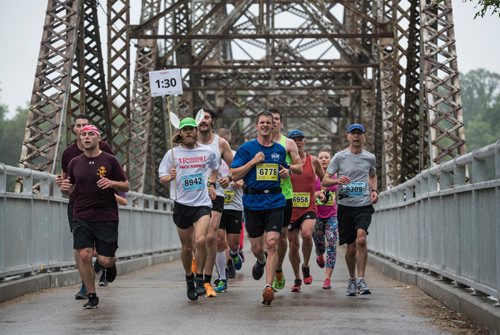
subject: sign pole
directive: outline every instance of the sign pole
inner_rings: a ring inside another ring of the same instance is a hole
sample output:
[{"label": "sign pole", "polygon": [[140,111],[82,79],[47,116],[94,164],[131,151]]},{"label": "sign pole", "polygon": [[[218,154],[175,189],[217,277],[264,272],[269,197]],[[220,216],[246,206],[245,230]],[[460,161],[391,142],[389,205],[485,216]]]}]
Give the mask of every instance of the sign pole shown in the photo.
[{"label": "sign pole", "polygon": [[[167,115],[167,119],[169,127],[170,140],[170,144],[172,156],[172,163],[175,165],[174,148],[173,139],[172,125],[170,121],[170,96],[166,95],[168,96],[163,96],[163,101],[164,107],[166,104]],[[177,199],[177,195],[176,184],[174,181],[173,185],[175,197],[175,199]]]}]

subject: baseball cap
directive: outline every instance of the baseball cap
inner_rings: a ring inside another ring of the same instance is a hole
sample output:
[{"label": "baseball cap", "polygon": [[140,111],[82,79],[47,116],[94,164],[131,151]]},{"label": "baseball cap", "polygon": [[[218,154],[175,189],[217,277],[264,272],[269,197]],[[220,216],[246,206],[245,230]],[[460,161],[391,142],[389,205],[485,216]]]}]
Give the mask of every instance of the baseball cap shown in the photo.
[{"label": "baseball cap", "polygon": [[88,124],[89,125],[86,125],[80,129],[80,132],[89,132],[91,131],[95,133],[99,136],[100,136],[100,132],[98,128],[96,126]]},{"label": "baseball cap", "polygon": [[358,130],[364,133],[366,132],[364,126],[361,124],[357,123],[353,123],[348,127],[347,132],[350,133],[355,130]]},{"label": "baseball cap", "polygon": [[179,129],[181,129],[187,126],[189,126],[197,128],[198,125],[194,119],[190,117],[185,117],[187,118],[182,119],[179,124]]},{"label": "baseball cap", "polygon": [[298,129],[294,129],[292,130],[288,133],[288,137],[290,138],[305,137],[305,134],[301,131]]}]

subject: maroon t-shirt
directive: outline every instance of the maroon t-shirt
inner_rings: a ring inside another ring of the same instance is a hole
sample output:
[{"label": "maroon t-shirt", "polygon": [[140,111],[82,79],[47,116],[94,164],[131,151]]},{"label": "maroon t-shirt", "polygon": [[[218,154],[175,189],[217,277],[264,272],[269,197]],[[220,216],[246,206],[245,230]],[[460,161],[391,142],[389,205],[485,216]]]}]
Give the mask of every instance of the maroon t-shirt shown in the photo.
[{"label": "maroon t-shirt", "polygon": [[117,159],[112,155],[103,151],[99,156],[90,158],[82,154],[71,161],[68,166],[68,173],[71,183],[76,186],[73,191],[73,218],[94,222],[103,221],[118,221],[118,206],[114,195],[116,191],[112,188],[102,189],[97,186],[97,182],[102,176],[115,181],[125,181],[127,178]]},{"label": "maroon t-shirt", "polygon": [[[62,171],[66,174],[67,174],[69,164],[72,159],[81,155],[84,151],[80,150],[75,142],[71,145],[66,148],[63,153],[61,163],[62,167]],[[113,155],[114,155],[113,151],[107,143],[103,141],[99,141],[99,147],[102,151],[107,152]],[[69,199],[70,203],[74,201],[74,195],[70,194]]]}]

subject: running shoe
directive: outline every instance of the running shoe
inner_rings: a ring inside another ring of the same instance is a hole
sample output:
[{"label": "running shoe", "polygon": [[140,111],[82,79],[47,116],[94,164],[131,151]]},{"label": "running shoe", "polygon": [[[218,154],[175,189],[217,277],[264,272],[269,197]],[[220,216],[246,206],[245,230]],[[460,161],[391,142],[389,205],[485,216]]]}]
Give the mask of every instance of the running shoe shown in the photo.
[{"label": "running shoe", "polygon": [[210,283],[204,283],[205,293],[205,297],[216,297],[216,293],[212,287]]},{"label": "running shoe", "polygon": [[198,300],[198,296],[196,292],[194,281],[194,279],[188,279],[186,280],[187,286],[187,296],[189,300],[193,301]]},{"label": "running shoe", "polygon": [[233,262],[232,258],[229,258],[227,262],[226,272],[226,276],[231,279],[236,277],[236,270],[234,265]]},{"label": "running shoe", "polygon": [[195,290],[198,296],[202,296],[203,295],[206,293],[204,285],[203,279],[195,279]]},{"label": "running shoe", "polygon": [[195,258],[193,256],[192,261],[191,267],[192,273],[197,273],[197,263]]},{"label": "running shoe", "polygon": [[323,255],[320,255],[316,257],[316,260],[317,264],[320,268],[324,268],[325,266],[325,260]]},{"label": "running shoe", "polygon": [[361,295],[371,294],[371,292],[368,287],[365,280],[362,278],[356,280],[356,286],[359,293]]},{"label": "running shoe", "polygon": [[227,291],[227,280],[221,279],[223,280],[219,280],[217,286],[213,289],[218,293]]},{"label": "running shoe", "polygon": [[87,291],[85,286],[83,282],[82,282],[79,290],[75,296],[75,300],[83,300],[87,299]]},{"label": "running shoe", "polygon": [[117,270],[116,265],[115,263],[112,267],[108,268],[105,269],[106,277],[107,281],[110,283],[114,281],[117,275]]},{"label": "running shoe", "polygon": [[357,294],[356,279],[352,279],[350,278],[348,282],[347,290],[346,292],[347,296],[354,296]]},{"label": "running shoe", "polygon": [[235,269],[239,271],[240,269],[241,271],[243,260],[242,262],[241,256],[237,253],[236,255],[232,256],[232,262],[234,266]]},{"label": "running shoe", "polygon": [[264,274],[265,264],[261,264],[257,259],[252,269],[252,276],[254,280],[260,280]]},{"label": "running shoe", "polygon": [[326,278],[324,281],[322,288],[325,289],[331,289],[331,283],[330,279]]},{"label": "running shoe", "polygon": [[97,294],[93,293],[88,295],[88,301],[83,306],[84,309],[96,309],[99,302],[99,298],[95,295]]},{"label": "running shoe", "polygon": [[310,274],[310,269],[311,268],[302,266],[302,272],[303,276],[304,284],[309,285],[312,283],[313,279],[311,275]]},{"label": "running shoe", "polygon": [[276,271],[275,277],[273,281],[272,288],[276,290],[276,291],[279,290],[283,289],[285,286],[285,280],[284,275],[282,271]]},{"label": "running shoe", "polygon": [[272,288],[273,287],[267,286],[266,287],[264,290],[262,295],[263,299],[262,304],[269,306],[271,305],[271,303],[274,299],[274,292]]},{"label": "running shoe", "polygon": [[99,286],[103,287],[108,286],[108,281],[106,276],[107,272],[107,269],[104,269],[101,274],[99,281]]},{"label": "running shoe", "polygon": [[302,283],[302,280],[300,279],[295,279],[294,282],[294,284],[291,289],[291,292],[300,292]]},{"label": "running shoe", "polygon": [[96,259],[93,266],[94,268],[95,273],[97,274],[101,272],[102,268],[103,267],[99,264],[97,259]]}]

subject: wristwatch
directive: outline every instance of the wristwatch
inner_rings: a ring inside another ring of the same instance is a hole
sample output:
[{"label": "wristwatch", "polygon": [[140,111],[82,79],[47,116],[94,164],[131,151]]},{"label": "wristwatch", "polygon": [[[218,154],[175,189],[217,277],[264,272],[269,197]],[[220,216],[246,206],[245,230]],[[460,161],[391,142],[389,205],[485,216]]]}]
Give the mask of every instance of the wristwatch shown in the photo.
[{"label": "wristwatch", "polygon": [[208,187],[212,186],[216,187],[216,183],[214,182],[210,182],[209,180],[208,185]]},{"label": "wristwatch", "polygon": [[233,182],[231,181],[233,180],[231,175],[230,175],[225,176],[229,179],[229,182]]}]

